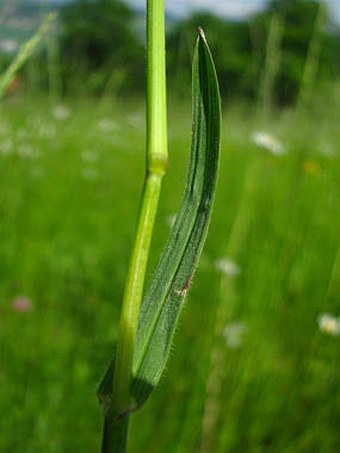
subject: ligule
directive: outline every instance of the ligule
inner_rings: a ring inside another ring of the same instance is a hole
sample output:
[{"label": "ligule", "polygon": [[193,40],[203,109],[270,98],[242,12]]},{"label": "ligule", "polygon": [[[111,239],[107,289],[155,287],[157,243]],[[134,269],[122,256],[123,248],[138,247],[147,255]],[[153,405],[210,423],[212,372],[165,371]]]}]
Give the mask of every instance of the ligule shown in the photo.
[{"label": "ligule", "polygon": [[[135,410],[142,406],[158,382],[166,365],[180,313],[190,286],[205,240],[212,209],[219,163],[221,126],[221,109],[218,83],[214,64],[203,32],[200,28],[194,54],[192,82],[193,90],[193,123],[191,151],[185,193],[174,225],[167,243],[143,300],[140,313],[133,362],[131,392],[131,407],[125,409],[128,411]],[[110,404],[112,392],[112,379],[114,367],[113,359],[98,389],[98,398],[106,407]]]}]

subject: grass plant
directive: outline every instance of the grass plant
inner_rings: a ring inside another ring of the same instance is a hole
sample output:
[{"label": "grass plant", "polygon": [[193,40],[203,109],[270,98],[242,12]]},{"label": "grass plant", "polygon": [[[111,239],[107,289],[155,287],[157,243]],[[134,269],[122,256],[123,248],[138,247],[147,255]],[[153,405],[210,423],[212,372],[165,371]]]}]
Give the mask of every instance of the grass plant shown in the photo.
[{"label": "grass plant", "polygon": [[[251,109],[229,106],[223,141],[219,186],[211,228],[190,294],[188,307],[183,311],[177,340],[171,348],[172,338],[202,243],[177,275],[168,287],[154,278],[163,274],[166,251],[155,274],[151,276],[162,250],[173,250],[173,235],[198,231],[193,220],[184,225],[185,215],[178,214],[168,244],[169,220],[178,211],[186,164],[182,151],[190,146],[186,130],[190,129],[189,111],[186,105],[169,105],[169,143],[172,151],[171,170],[164,181],[158,212],[152,212],[156,226],[147,269],[142,269],[148,289],[142,302],[143,277],[139,274],[138,302],[133,308],[132,330],[139,346],[132,348],[132,337],[128,337],[128,358],[115,378],[112,363],[101,391],[108,408],[118,393],[120,406],[112,416],[128,411],[122,425],[112,427],[109,414],[104,451],[125,449],[127,424],[130,419],[129,449],[134,452],[259,451],[340,451],[339,434],[338,342],[340,273],[339,234],[340,227],[339,96],[326,97],[308,110],[287,111],[267,118],[253,114]],[[0,177],[3,185],[0,195],[0,406],[4,415],[0,420],[0,450],[20,452],[99,451],[100,412],[92,395],[114,343],[126,343],[119,318],[126,274],[134,275],[126,259],[133,241],[136,218],[134,203],[121,201],[138,199],[145,158],[139,144],[145,140],[144,106],[138,102],[122,105],[113,99],[68,101],[66,105],[54,105],[44,100],[17,98],[4,100],[0,106]],[[172,322],[153,324],[157,342],[145,341],[144,329],[149,330],[148,322],[137,326],[139,302],[142,312]],[[203,35],[199,36],[194,64],[210,61]],[[165,127],[146,139],[148,143],[161,143],[161,149],[166,150]],[[189,179],[186,188],[205,200],[206,188]],[[129,418],[129,410],[141,407],[152,389],[155,393],[137,416]],[[173,321],[160,307],[164,301],[174,303]],[[149,164],[155,172],[153,146],[148,147]],[[178,254],[187,262],[189,239]],[[199,76],[207,72],[196,71],[193,88],[201,86]],[[148,111],[149,133],[155,111]],[[165,114],[165,102],[153,104]],[[196,219],[202,206],[200,201],[194,210]],[[171,367],[165,366],[172,349]],[[206,226],[198,228],[205,237]],[[164,370],[166,375],[155,389]],[[199,161],[204,155],[192,153]],[[204,130],[210,130],[206,119]],[[201,105],[200,114],[207,113]]]},{"label": "grass plant", "polygon": [[[313,108],[299,120],[294,112],[284,112],[267,120],[266,130],[280,138],[287,152],[279,157],[252,142],[251,135],[264,121],[238,106],[228,106],[225,117],[219,184],[209,236],[181,320],[169,367],[151,399],[130,421],[129,448],[135,452],[171,452],[175,438],[178,452],[197,452],[202,444],[202,428],[212,347],[218,340],[223,362],[217,361],[221,385],[218,402],[214,442],[216,451],[253,451],[266,448],[275,451],[337,451],[339,447],[338,376],[339,338],[320,330],[318,319],[324,312],[339,317],[339,291],[340,163],[337,151],[340,138],[337,118],[339,107],[334,96]],[[16,97],[1,103],[0,140],[1,211],[0,224],[0,315],[0,407],[7,416],[0,419],[0,450],[22,452],[98,451],[100,447],[101,412],[93,393],[102,375],[118,334],[117,329],[129,249],[133,239],[136,215],[134,202],[122,203],[122,192],[130,201],[138,198],[145,157],[140,145],[145,139],[144,103],[120,104],[109,99],[99,105],[93,99],[67,101],[68,117],[55,116],[56,107],[43,99],[31,101]],[[187,157],[182,154],[190,147],[190,113],[188,105],[169,104],[169,147],[172,151],[171,169],[164,180],[149,263],[154,268],[169,234],[168,218],[174,214],[180,205]],[[217,339],[214,333],[218,305],[226,312],[226,324],[241,322],[247,327],[239,347],[231,348],[224,337]],[[240,273],[232,278],[216,268],[216,261],[227,256],[239,265]],[[19,297],[30,299],[26,311],[18,311],[15,301]],[[226,292],[223,281],[231,280],[235,293]],[[146,282],[151,280],[151,272],[147,271]]]},{"label": "grass plant", "polygon": [[98,395],[105,411],[105,420],[102,451],[107,452],[125,452],[130,414],[141,407],[159,381],[165,367],[182,307],[190,286],[204,244],[212,208],[219,160],[221,127],[221,105],[216,72],[203,30],[200,28],[193,60],[193,121],[191,154],[185,194],[169,239],[141,305],[143,294],[145,274],[162,181],[168,163],[167,142],[165,53],[164,1],[149,0],[147,4],[147,48],[148,52],[147,129],[147,166],[135,242],[131,257],[126,281],[115,356],[111,362],[99,388]]}]

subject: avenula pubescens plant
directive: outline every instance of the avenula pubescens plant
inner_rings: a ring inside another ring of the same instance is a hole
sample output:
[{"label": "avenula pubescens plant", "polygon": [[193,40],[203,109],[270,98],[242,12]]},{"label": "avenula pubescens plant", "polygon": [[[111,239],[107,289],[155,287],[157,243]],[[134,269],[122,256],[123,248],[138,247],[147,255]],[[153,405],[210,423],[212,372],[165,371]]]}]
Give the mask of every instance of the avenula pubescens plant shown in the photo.
[{"label": "avenula pubescens plant", "polygon": [[120,320],[116,352],[99,387],[98,396],[104,410],[105,416],[102,452],[124,452],[126,448],[127,431],[130,414],[141,407],[159,381],[166,364],[181,310],[191,282],[204,243],[211,214],[219,162],[221,126],[221,108],[217,78],[212,58],[203,31],[199,30],[193,61],[193,121],[191,155],[184,197],[168,241],[146,292],[143,297],[144,279],[162,179],[167,167],[167,139],[164,20],[164,0],[147,0],[147,148],[146,171],[136,235],[127,277]]}]

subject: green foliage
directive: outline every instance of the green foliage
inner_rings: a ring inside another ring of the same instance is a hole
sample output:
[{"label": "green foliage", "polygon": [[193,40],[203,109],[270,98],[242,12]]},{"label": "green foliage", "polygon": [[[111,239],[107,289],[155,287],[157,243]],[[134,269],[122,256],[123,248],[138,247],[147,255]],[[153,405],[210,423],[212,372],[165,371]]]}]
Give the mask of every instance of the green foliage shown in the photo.
[{"label": "green foliage", "polygon": [[[320,81],[324,79],[330,80],[330,76],[334,75],[336,55],[329,42],[334,40],[334,36],[331,35],[328,27],[329,19],[325,5],[318,1],[310,0],[275,0],[269,3],[267,14],[280,14],[284,25],[281,46],[281,59],[280,70],[276,82],[276,99],[279,104],[290,103],[296,99],[302,84],[304,70],[308,54],[309,46],[314,34],[321,48],[321,53],[318,57],[319,61],[316,62],[319,68],[317,74]],[[266,16],[264,15],[258,18],[264,27],[268,27]],[[322,20],[318,20],[319,11],[322,7]]]},{"label": "green foliage", "polygon": [[[229,348],[223,336],[219,337],[223,360],[217,364],[221,375],[214,451],[339,452],[339,339],[318,331],[317,317],[325,311],[339,317],[340,271],[339,248],[340,212],[340,163],[337,151],[340,140],[339,117],[340,87],[334,88],[329,98],[321,97],[308,113],[298,117],[293,111],[269,118],[264,128],[282,139],[288,152],[280,158],[256,147],[248,138],[259,122],[248,106],[243,110],[229,105],[226,112],[218,190],[208,239],[181,318],[177,341],[171,353],[171,363],[154,395],[131,421],[131,452],[168,452],[175,443],[179,451],[191,453],[199,451],[202,434],[203,407],[207,404],[206,388],[217,304],[224,304],[228,315],[226,323],[241,321],[247,328],[239,349]],[[136,218],[135,208],[143,175],[144,105],[87,99],[68,101],[69,116],[66,120],[56,119],[48,100],[18,99],[1,102],[0,139],[0,173],[2,184],[0,195],[0,385],[0,406],[4,415],[0,419],[0,451],[21,453],[88,452],[100,451],[101,415],[94,393],[117,339],[117,323],[127,265],[127,257]],[[183,151],[190,146],[190,111],[178,102],[169,109],[169,143],[172,154],[171,170],[165,179],[150,268],[151,273],[168,235],[168,218],[179,206],[185,171]],[[226,255],[226,244],[233,229],[240,245],[232,257],[242,270],[234,280],[234,295],[220,284],[224,276],[214,266],[215,261]],[[25,313],[16,311],[11,303],[19,295],[30,297],[32,309]],[[135,202],[122,203],[122,194]]]},{"label": "green foliage", "polygon": [[133,31],[134,14],[128,6],[119,0],[77,0],[64,5],[61,10],[61,33],[60,40],[63,68],[63,75],[67,91],[72,92],[77,91],[81,79],[85,84],[84,90],[96,93],[102,92],[105,87],[110,90],[114,85],[115,91],[129,91],[144,86],[144,71],[143,45]]},{"label": "green foliage", "polygon": [[216,65],[219,71],[222,96],[246,98],[256,100],[259,95],[259,88],[263,79],[270,25],[273,15],[280,15],[283,29],[279,44],[280,61],[274,85],[274,101],[279,105],[287,105],[295,102],[301,89],[310,43],[315,35],[321,49],[317,57],[317,81],[319,86],[328,82],[339,76],[338,61],[339,46],[334,29],[329,26],[330,20],[325,8],[322,21],[317,20],[320,4],[319,2],[307,0],[294,0],[284,1],[280,0],[269,3],[264,12],[254,15],[247,21],[232,21],[228,22],[214,16],[203,14],[197,14],[180,23],[170,32],[168,40],[168,52],[169,82],[183,94],[186,90],[189,82],[190,41],[198,25],[202,25],[209,33],[212,51],[215,56]]},{"label": "green foliage", "polygon": [[[310,63],[310,44],[317,43],[318,51],[313,53],[315,78],[308,90],[321,91],[340,76],[339,55],[340,44],[339,27],[334,24],[325,5],[313,0],[276,0],[268,3],[264,11],[244,20],[229,21],[207,14],[197,14],[173,24],[169,31],[167,39],[167,75],[169,87],[174,96],[184,97],[189,91],[191,80],[190,72],[192,53],[192,45],[198,26],[202,26],[207,32],[218,70],[222,97],[258,100],[262,95],[263,81],[267,78],[263,68],[268,68],[266,57],[270,26],[273,15],[278,17],[283,28],[278,41],[278,68],[275,74],[271,98],[276,105],[292,105],[304,89],[306,68]],[[61,76],[57,83],[69,94],[101,94],[105,92],[138,95],[144,94],[145,80],[145,46],[142,38],[144,23],[140,15],[120,0],[76,0],[65,4],[60,8],[59,39],[56,43]],[[34,59],[25,72],[28,91],[35,87],[45,90],[48,86],[46,52],[42,52],[39,57]],[[322,8],[322,20],[317,19]]]}]

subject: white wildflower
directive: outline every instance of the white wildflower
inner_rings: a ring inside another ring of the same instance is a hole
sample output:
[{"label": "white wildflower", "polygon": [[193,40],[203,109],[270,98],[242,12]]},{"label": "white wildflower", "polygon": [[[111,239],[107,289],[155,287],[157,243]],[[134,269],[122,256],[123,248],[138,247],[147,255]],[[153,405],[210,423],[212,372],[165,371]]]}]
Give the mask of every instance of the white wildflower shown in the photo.
[{"label": "white wildflower", "polygon": [[242,344],[244,335],[247,330],[247,326],[242,322],[238,321],[239,322],[232,322],[226,325],[223,332],[223,335],[226,341],[227,346],[230,348],[234,349],[239,348]]},{"label": "white wildflower", "polygon": [[82,171],[82,178],[86,180],[92,181],[96,179],[97,179],[98,175],[98,171],[92,168],[84,168]]},{"label": "white wildflower", "polygon": [[30,174],[32,178],[32,179],[37,180],[41,179],[44,175],[44,170],[42,168],[38,167],[35,167],[31,169]]},{"label": "white wildflower", "polygon": [[330,314],[326,313],[324,313],[318,317],[318,322],[320,331],[335,336],[340,336],[340,317],[338,318],[337,318]]},{"label": "white wildflower", "polygon": [[251,139],[256,145],[265,149],[274,155],[278,156],[282,155],[286,153],[286,148],[281,141],[278,140],[278,138],[264,131],[258,131],[251,134]]},{"label": "white wildflower", "polygon": [[116,129],[117,129],[117,123],[111,119],[107,118],[103,118],[98,121],[97,126],[102,132],[110,132]]},{"label": "white wildflower", "polygon": [[28,144],[22,144],[18,146],[17,151],[18,156],[24,158],[34,158],[38,157],[38,151],[30,145]]},{"label": "white wildflower", "polygon": [[18,41],[15,40],[10,38],[6,38],[8,39],[1,39],[0,42],[0,51],[6,53],[13,53],[18,49],[19,45]]},{"label": "white wildflower", "polygon": [[318,145],[318,150],[320,154],[328,158],[330,158],[334,156],[335,152],[333,145],[329,142],[325,141],[321,141]]},{"label": "white wildflower", "polygon": [[135,112],[130,114],[129,114],[127,119],[128,119],[129,124],[134,127],[139,127],[143,126],[144,122],[144,114],[141,112]]},{"label": "white wildflower", "polygon": [[20,128],[22,129],[18,129],[16,133],[16,137],[20,140],[22,140],[27,139],[28,135],[28,131],[24,128]]},{"label": "white wildflower", "polygon": [[81,156],[83,161],[87,163],[93,163],[97,161],[98,159],[98,155],[97,151],[88,149],[86,149],[82,151]]},{"label": "white wildflower", "polygon": [[56,134],[56,127],[50,124],[42,124],[39,126],[38,133],[41,138],[53,138]]},{"label": "white wildflower", "polygon": [[58,105],[54,107],[53,106],[52,113],[53,116],[56,120],[63,121],[69,118],[71,114],[71,110],[67,106],[63,105]]},{"label": "white wildflower", "polygon": [[218,259],[214,262],[214,266],[216,270],[230,277],[236,277],[241,273],[241,269],[239,265],[234,261],[231,259],[227,257],[223,257],[223,258]]},{"label": "white wildflower", "polygon": [[28,130],[36,130],[43,124],[44,120],[44,118],[39,115],[30,115],[26,120],[26,126]]},{"label": "white wildflower", "polygon": [[0,142],[0,154],[4,155],[5,156],[12,154],[14,150],[13,142],[9,139],[7,139],[2,142]]},{"label": "white wildflower", "polygon": [[1,122],[0,125],[0,135],[7,135],[9,131],[9,126],[5,122]]}]

